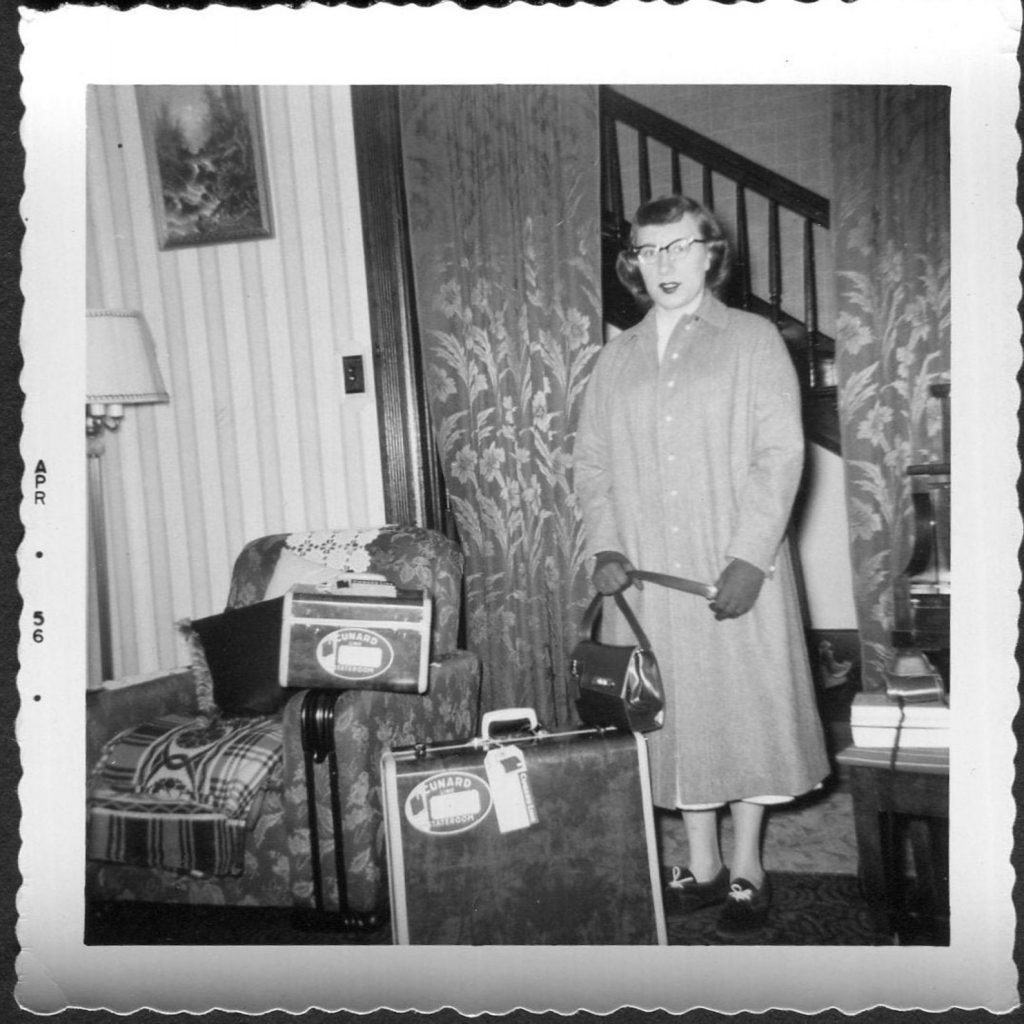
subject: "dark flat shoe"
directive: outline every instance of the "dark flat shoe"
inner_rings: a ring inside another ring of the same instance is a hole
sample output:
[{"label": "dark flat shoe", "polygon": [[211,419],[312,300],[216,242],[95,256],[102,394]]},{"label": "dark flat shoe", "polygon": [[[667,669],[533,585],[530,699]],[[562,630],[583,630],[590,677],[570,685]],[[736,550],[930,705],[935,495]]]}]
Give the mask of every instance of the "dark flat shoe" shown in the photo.
[{"label": "dark flat shoe", "polygon": [[665,889],[666,898],[676,909],[687,912],[722,903],[726,898],[729,891],[729,871],[724,865],[715,877],[707,882],[698,882],[690,870],[677,867],[672,867],[672,877]]},{"label": "dark flat shoe", "polygon": [[771,900],[771,887],[767,873],[761,886],[757,887],[743,877],[732,880],[716,925],[716,932],[719,937],[729,939],[741,939],[753,936],[764,929],[767,923]]}]

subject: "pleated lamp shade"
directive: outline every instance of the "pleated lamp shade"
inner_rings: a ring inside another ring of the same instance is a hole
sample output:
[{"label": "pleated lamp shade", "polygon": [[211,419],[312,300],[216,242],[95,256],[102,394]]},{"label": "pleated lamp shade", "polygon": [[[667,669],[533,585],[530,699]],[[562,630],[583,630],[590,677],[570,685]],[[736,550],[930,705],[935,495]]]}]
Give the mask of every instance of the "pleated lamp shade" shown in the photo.
[{"label": "pleated lamp shade", "polygon": [[91,404],[125,405],[168,402],[169,398],[157,363],[153,341],[144,317],[140,312],[129,310],[87,310],[86,401]]}]

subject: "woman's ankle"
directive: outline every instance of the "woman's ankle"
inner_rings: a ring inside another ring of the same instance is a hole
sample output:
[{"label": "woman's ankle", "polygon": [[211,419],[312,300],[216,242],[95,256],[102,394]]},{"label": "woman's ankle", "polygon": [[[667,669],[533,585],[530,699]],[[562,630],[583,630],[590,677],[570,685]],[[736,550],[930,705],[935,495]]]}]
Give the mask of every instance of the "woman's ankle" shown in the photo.
[{"label": "woman's ankle", "polygon": [[730,867],[730,877],[734,880],[740,878],[745,879],[759,889],[763,883],[766,873],[762,864],[753,862],[734,862]]},{"label": "woman's ankle", "polygon": [[713,881],[721,871],[723,867],[723,861],[719,858],[716,863],[714,860],[705,858],[692,859],[687,866],[698,883],[707,883]]}]

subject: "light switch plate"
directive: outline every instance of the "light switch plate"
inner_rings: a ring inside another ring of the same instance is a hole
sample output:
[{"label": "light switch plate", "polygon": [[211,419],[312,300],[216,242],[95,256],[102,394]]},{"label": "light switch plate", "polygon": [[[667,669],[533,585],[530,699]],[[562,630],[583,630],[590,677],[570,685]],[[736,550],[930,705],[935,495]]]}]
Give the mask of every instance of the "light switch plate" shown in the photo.
[{"label": "light switch plate", "polygon": [[345,393],[352,394],[365,392],[365,382],[362,356],[347,356],[342,358],[344,387]]}]

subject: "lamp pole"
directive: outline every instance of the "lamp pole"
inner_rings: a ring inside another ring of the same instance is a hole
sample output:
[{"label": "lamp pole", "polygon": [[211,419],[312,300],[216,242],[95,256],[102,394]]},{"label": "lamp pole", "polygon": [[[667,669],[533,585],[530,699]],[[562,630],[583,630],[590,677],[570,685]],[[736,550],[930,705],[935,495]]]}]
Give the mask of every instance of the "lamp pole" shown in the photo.
[{"label": "lamp pole", "polygon": [[86,421],[90,524],[94,555],[100,654],[101,682],[114,679],[112,624],[101,459],[104,453],[103,433],[117,429],[124,415],[125,406],[168,402],[168,398],[157,363],[152,337],[141,313],[133,310],[86,310],[86,339],[88,347],[86,393]]},{"label": "lamp pole", "polygon": [[102,481],[102,457],[106,448],[102,439],[103,423],[87,416],[87,452],[90,529],[94,552],[101,677],[101,682],[114,679],[112,645],[112,632],[105,520]]}]

